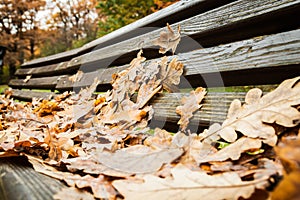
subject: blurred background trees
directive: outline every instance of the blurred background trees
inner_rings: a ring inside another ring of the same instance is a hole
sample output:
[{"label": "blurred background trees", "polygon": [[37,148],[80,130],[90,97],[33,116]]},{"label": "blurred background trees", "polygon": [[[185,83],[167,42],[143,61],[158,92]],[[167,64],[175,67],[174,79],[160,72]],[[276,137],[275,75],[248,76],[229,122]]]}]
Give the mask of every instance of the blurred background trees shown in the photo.
[{"label": "blurred background trees", "polygon": [[6,83],[13,75],[16,69],[25,61],[40,57],[46,56],[77,48],[93,40],[161,9],[179,0],[0,0],[0,46],[6,47],[6,55],[4,61],[4,65],[0,70],[0,84]]}]

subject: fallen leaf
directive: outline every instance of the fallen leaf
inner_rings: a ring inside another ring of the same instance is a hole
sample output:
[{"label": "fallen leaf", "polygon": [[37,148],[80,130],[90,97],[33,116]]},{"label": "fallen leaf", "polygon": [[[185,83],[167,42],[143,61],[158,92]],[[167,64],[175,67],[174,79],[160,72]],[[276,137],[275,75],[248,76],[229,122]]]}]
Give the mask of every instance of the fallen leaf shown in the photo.
[{"label": "fallen leaf", "polygon": [[135,174],[147,173],[151,173],[155,172],[161,168],[163,164],[170,163],[182,155],[183,151],[178,148],[173,148],[158,150],[154,150],[148,147],[140,145],[130,147],[121,149],[113,153],[105,151],[100,153],[95,153],[94,158],[100,163],[108,167],[118,171]]},{"label": "fallen leaf", "polygon": [[160,69],[159,78],[162,82],[163,88],[169,92],[174,92],[178,91],[177,86],[180,82],[180,76],[182,75],[183,71],[183,64],[180,62],[178,62],[176,57],[172,59],[170,63],[168,65],[168,59],[167,57],[163,57],[161,60],[160,65],[161,68]]},{"label": "fallen leaf", "polygon": [[158,39],[154,40],[154,45],[157,45],[161,47],[159,51],[159,53],[165,54],[168,50],[172,49],[173,54],[174,54],[178,44],[179,44],[181,38],[180,33],[180,26],[178,26],[178,28],[177,33],[174,32],[171,26],[167,23],[167,29],[166,31],[162,31],[160,32],[160,36]]},{"label": "fallen leaf", "polygon": [[78,175],[73,175],[68,177],[64,177],[64,181],[70,186],[74,187],[76,186],[79,188],[83,188],[90,187],[92,190],[93,194],[96,198],[105,199],[115,199],[116,194],[117,194],[115,190],[112,186],[105,178],[103,175],[99,175],[99,176],[95,178],[95,177],[88,175],[83,176],[83,177],[77,174]]},{"label": "fallen leaf", "polygon": [[127,199],[133,200],[138,199],[148,200],[149,199],[170,199],[179,200],[183,199],[196,200],[200,198],[204,198],[208,200],[239,199],[240,197],[247,198],[253,193],[257,182],[266,182],[266,180],[242,181],[238,174],[234,172],[223,173],[216,175],[209,175],[204,172],[192,171],[179,163],[175,168],[171,169],[172,177],[168,178],[162,178],[152,175],[145,175],[141,178],[144,180],[138,182],[127,180],[117,180],[112,183],[115,188]]},{"label": "fallen leaf", "polygon": [[293,171],[285,176],[284,178],[275,189],[274,192],[271,193],[271,199],[274,200],[299,200],[300,198],[299,187],[300,189],[300,171]]},{"label": "fallen leaf", "polygon": [[300,123],[300,113],[294,106],[300,105],[300,86],[299,81],[300,77],[297,78],[286,80],[279,85],[275,90],[261,97],[262,91],[256,88],[249,91],[246,96],[244,105],[241,104],[239,100],[233,101],[229,109],[227,119],[223,122],[222,127],[217,133],[225,140],[229,142],[234,142],[237,138],[237,131],[251,138],[259,138],[265,143],[274,147],[277,141],[277,136],[275,130],[270,124],[274,123],[286,127],[294,127]]},{"label": "fallen leaf", "polygon": [[181,106],[177,106],[176,111],[176,113],[180,115],[181,117],[177,124],[179,124],[182,131],[184,131],[187,127],[189,123],[189,119],[193,117],[193,113],[198,110],[201,107],[200,103],[203,99],[206,93],[206,91],[204,88],[200,87],[199,87],[195,90],[190,92],[190,95],[187,97],[183,97],[181,100]]},{"label": "fallen leaf", "polygon": [[262,144],[260,140],[252,138],[244,137],[242,137],[233,143],[220,150],[216,152],[209,151],[212,153],[208,154],[195,154],[194,152],[194,155],[198,155],[199,156],[195,156],[195,158],[198,164],[214,161],[224,161],[228,159],[234,160],[238,160],[240,158],[241,154],[247,151],[255,149],[260,149]]},{"label": "fallen leaf", "polygon": [[83,190],[80,190],[74,187],[70,187],[68,188],[64,188],[62,189],[57,193],[53,196],[54,200],[94,200],[94,196],[88,192]]},{"label": "fallen leaf", "polygon": [[69,79],[72,83],[77,82],[79,82],[82,78],[84,74],[83,72],[79,70],[78,72],[77,70],[77,73],[69,77]]}]

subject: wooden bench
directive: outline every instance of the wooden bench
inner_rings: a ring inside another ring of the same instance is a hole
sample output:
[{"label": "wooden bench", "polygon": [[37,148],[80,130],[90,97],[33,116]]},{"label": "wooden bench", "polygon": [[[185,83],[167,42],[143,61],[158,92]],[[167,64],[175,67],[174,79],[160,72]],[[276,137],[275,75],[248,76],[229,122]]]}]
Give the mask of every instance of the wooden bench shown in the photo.
[{"label": "wooden bench", "polygon": [[[17,78],[10,81],[9,85],[12,89],[12,95],[15,99],[30,100],[34,97],[47,98],[67,90],[78,91],[79,88],[89,86],[95,77],[100,77],[100,83],[97,88],[98,93],[111,88],[110,84],[112,75],[128,67],[129,62],[134,58],[139,50],[143,48],[143,55],[149,62],[162,56],[153,42],[165,28],[167,22],[175,30],[180,26],[182,38],[176,51],[176,55],[167,54],[169,59],[175,56],[184,64],[184,73],[180,86],[180,93],[159,94],[151,103],[154,109],[153,126],[160,126],[172,131],[178,130],[177,122],[180,117],[176,114],[175,109],[179,104],[181,98],[189,88],[196,87],[218,88],[217,90],[211,89],[204,100],[203,107],[195,113],[191,125],[196,129],[207,128],[211,123],[224,121],[229,105],[234,99],[244,100],[245,92],[228,92],[227,86],[253,86],[278,84],[286,79],[295,77],[300,75],[300,21],[298,20],[300,11],[300,0],[239,0],[235,1],[231,0],[183,0],[166,8],[74,50],[26,62],[17,71],[15,75]],[[0,170],[0,199],[50,199],[60,186],[64,188],[64,184],[57,180],[49,178],[34,171],[20,158],[1,159]],[[79,71],[84,73],[80,81],[75,83],[68,79]],[[49,91],[39,91],[45,89]]]}]

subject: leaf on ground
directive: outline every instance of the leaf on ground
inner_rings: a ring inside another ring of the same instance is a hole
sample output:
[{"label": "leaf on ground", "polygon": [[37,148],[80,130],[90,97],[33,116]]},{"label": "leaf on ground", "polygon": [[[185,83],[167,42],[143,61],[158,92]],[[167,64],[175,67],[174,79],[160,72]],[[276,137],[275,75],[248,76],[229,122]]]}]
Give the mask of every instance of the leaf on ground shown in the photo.
[{"label": "leaf on ground", "polygon": [[160,36],[158,39],[154,40],[154,45],[157,45],[161,47],[159,51],[159,53],[165,54],[168,50],[172,49],[173,54],[175,53],[177,46],[179,43],[181,38],[180,33],[180,26],[178,26],[178,28],[177,33],[175,33],[171,26],[167,23],[167,29],[166,31],[162,31],[160,32]]},{"label": "leaf on ground", "polygon": [[100,153],[95,153],[94,158],[100,163],[108,167],[118,171],[135,174],[146,173],[151,173],[155,172],[161,168],[163,164],[170,163],[182,155],[183,151],[178,148],[173,148],[157,150],[154,150],[148,147],[141,145],[138,145],[124,148],[113,153],[105,151]]},{"label": "leaf on ground", "polygon": [[295,106],[300,105],[300,82],[299,84],[300,77],[287,80],[283,82],[273,91],[261,97],[262,91],[256,88],[249,91],[246,96],[244,105],[238,100],[233,101],[229,109],[227,119],[223,122],[221,130],[217,132],[223,139],[229,142],[234,142],[237,138],[237,131],[251,138],[259,138],[265,143],[274,146],[277,141],[277,137],[274,128],[268,124],[274,123],[286,127],[294,127],[300,123],[300,113]]},{"label": "leaf on ground", "polygon": [[144,199],[142,200],[165,199],[181,200],[182,199],[197,200],[205,197],[206,200],[214,200],[231,199],[236,200],[240,198],[240,197],[247,198],[254,192],[257,181],[242,181],[238,174],[234,172],[223,173],[216,175],[209,175],[204,172],[192,171],[179,163],[175,168],[171,169],[172,174],[172,178],[161,178],[151,175],[142,176],[143,180],[138,182],[127,180],[119,180],[113,181],[113,185],[126,199],[135,200]]},{"label": "leaf on ground", "polygon": [[79,70],[78,72],[77,70],[77,73],[69,77],[69,79],[72,83],[77,82],[79,82],[82,78],[84,74],[84,72]]},{"label": "leaf on ground", "polygon": [[179,124],[182,131],[184,131],[187,127],[189,123],[190,118],[194,117],[193,116],[193,113],[198,110],[201,106],[200,103],[203,99],[206,94],[206,90],[204,88],[200,87],[199,87],[195,90],[190,92],[190,94],[187,98],[186,96],[181,99],[181,103],[182,105],[177,107],[176,109],[176,113],[180,115],[181,117],[177,124]]},{"label": "leaf on ground", "polygon": [[68,187],[70,188],[64,188],[62,189],[57,193],[53,196],[54,200],[94,200],[94,196],[90,193],[86,191],[77,189],[78,188],[72,187]]},{"label": "leaf on ground", "polygon": [[102,199],[114,199],[117,193],[110,183],[106,179],[103,175],[99,175],[99,176],[95,178],[95,177],[88,175],[83,176],[83,177],[77,174],[76,175],[68,176],[69,177],[64,177],[64,181],[70,186],[73,187],[77,186],[79,188],[83,188],[90,187],[92,190],[94,197]]},{"label": "leaf on ground", "polygon": [[176,57],[172,59],[170,63],[168,65],[168,59],[167,57],[163,57],[161,60],[160,65],[161,68],[160,69],[159,78],[162,82],[163,88],[169,92],[174,92],[178,91],[177,85],[180,83],[180,78],[183,72],[183,67],[184,69],[183,63],[179,62],[178,62]]}]

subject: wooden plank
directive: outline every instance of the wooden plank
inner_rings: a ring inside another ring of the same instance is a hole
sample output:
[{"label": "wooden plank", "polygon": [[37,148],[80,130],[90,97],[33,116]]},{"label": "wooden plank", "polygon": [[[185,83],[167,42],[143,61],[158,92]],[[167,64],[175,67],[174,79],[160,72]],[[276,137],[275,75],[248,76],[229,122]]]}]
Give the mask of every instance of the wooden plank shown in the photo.
[{"label": "wooden plank", "polygon": [[52,200],[53,198],[52,196],[64,187],[66,187],[63,183],[58,180],[49,177],[34,171],[34,169],[30,167],[30,165],[26,159],[21,157],[17,157],[13,158],[0,158],[1,162],[0,167],[0,200],[22,200],[26,199],[35,200]]},{"label": "wooden plank", "polygon": [[67,61],[71,57],[77,56],[90,51],[96,48],[100,48],[117,43],[136,36],[142,34],[149,32],[149,28],[141,29],[139,28],[146,27],[163,27],[167,23],[175,23],[181,20],[186,19],[200,13],[226,4],[234,0],[225,0],[221,1],[217,0],[186,0],[177,2],[163,9],[141,19],[104,36],[84,45],[83,47],[46,57],[41,58],[26,62],[22,66],[23,68],[28,67],[32,67],[51,64],[56,63],[63,61]]},{"label": "wooden plank", "polygon": [[[208,41],[206,35],[211,35],[214,41],[218,40],[216,33],[220,29],[224,28],[226,32],[219,33],[223,35],[230,34],[233,39],[224,38],[229,41],[241,39],[241,35],[244,39],[254,31],[259,31],[261,36],[266,28],[267,31],[269,26],[277,28],[288,23],[273,24],[279,20],[274,20],[263,27],[257,27],[258,24],[249,25],[247,30],[244,31],[250,34],[246,35],[240,30],[230,31],[229,32],[228,27],[237,27],[238,29],[242,26],[247,26],[249,22],[254,21],[262,23],[260,18],[265,18],[266,14],[270,15],[275,19],[279,16],[278,12],[286,11],[286,15],[291,13],[284,9],[291,9],[300,11],[300,5],[299,0],[285,1],[264,0],[262,1],[238,1],[233,3],[197,16],[179,23],[181,25],[182,33],[193,37],[197,36],[203,42]],[[138,37],[100,49],[91,53],[77,57],[68,63],[58,64],[58,66],[46,66],[36,69],[19,69],[15,75],[24,76],[32,73],[36,76],[49,75],[56,73],[66,74],[79,69],[86,71],[93,71],[99,68],[106,68],[112,65],[118,65],[128,63],[136,55],[136,51],[141,48],[153,48],[152,41],[158,37],[160,29],[150,33],[142,35]],[[186,51],[191,42],[192,41],[182,38],[183,40],[179,46],[179,51]],[[199,48],[201,43],[197,45],[194,40],[190,48]],[[151,58],[152,57],[147,50],[144,50],[146,56]],[[238,26],[237,23],[245,23]],[[133,51],[133,53],[129,54],[126,53]],[[296,17],[292,15],[288,15],[291,17]],[[173,27],[178,26],[175,23]],[[161,56],[156,53],[156,56]]]},{"label": "wooden plank", "polygon": [[55,89],[57,82],[64,76],[54,76],[52,77],[36,78],[32,78],[27,81],[24,80],[26,79],[13,79],[9,82],[9,86],[13,88],[17,88],[36,89]]},{"label": "wooden plank", "polygon": [[[231,102],[235,99],[244,100],[245,94],[244,92],[210,92],[205,96],[204,100],[201,104],[203,105],[200,110],[195,112],[193,117],[190,121],[190,125],[197,127],[206,127],[213,123],[221,123],[225,120],[227,115],[227,111],[229,107]],[[168,94],[160,95],[152,100],[150,103],[153,107],[154,111],[153,119],[156,121],[172,123],[177,123],[180,117],[176,112],[176,107],[180,105],[181,97],[189,95],[185,93],[170,93]]]},{"label": "wooden plank", "polygon": [[[250,36],[257,36],[258,32],[261,34],[265,31],[267,32],[275,29],[281,29],[277,27],[285,24],[283,23],[278,24],[276,20],[270,22],[258,30],[255,22],[260,23],[268,16],[267,19],[270,20],[270,18],[276,19],[284,13],[295,18],[298,15],[290,15],[289,10],[293,10],[293,14],[295,11],[300,11],[300,0],[284,0],[280,1],[274,0],[258,0],[248,1],[240,0],[198,15],[191,18],[172,25],[175,30],[179,24],[181,27],[181,31],[183,35],[191,36],[196,39],[210,35],[212,41],[217,41],[221,42],[222,40],[214,35],[214,31],[218,31],[219,37],[223,37],[223,34],[231,34],[236,36],[231,40],[238,40]],[[106,47],[100,49],[72,59],[69,64],[70,67],[79,67],[90,71],[96,69],[92,67],[108,67],[109,65],[116,65],[128,63],[135,55],[138,50],[144,48],[147,56],[147,49],[152,49],[148,57],[159,56],[158,53],[153,54],[153,41],[158,38],[159,34],[163,29],[159,29],[149,33]],[[183,47],[179,45],[178,52],[186,52],[200,47],[200,44],[195,44],[187,42],[182,42]],[[244,26],[248,25],[244,31],[237,24],[241,23]],[[234,34],[234,30],[228,33],[228,29],[232,28],[234,27],[238,34]],[[107,65],[100,62],[105,59],[110,60],[110,62],[106,61]],[[224,38],[224,41],[228,41],[228,38]],[[88,63],[95,63],[92,65],[88,65]],[[272,29],[273,25],[276,28]]]},{"label": "wooden plank", "polygon": [[11,97],[12,97],[19,100],[27,101],[31,101],[33,97],[41,99],[48,99],[55,96],[56,94],[53,92],[44,92],[38,91],[22,90],[14,89],[13,88]]},{"label": "wooden plank", "polygon": [[[292,78],[300,75],[299,65],[300,63],[300,29],[268,36],[263,36],[251,39],[218,46],[180,54],[177,55],[179,61],[183,62],[185,69],[185,78],[181,79],[184,83],[180,87],[202,86],[207,87],[211,87],[235,85],[264,84],[279,83],[285,79]],[[98,70],[94,72],[86,73],[80,81],[75,83],[69,81],[68,77],[61,78],[58,82],[56,88],[60,90],[70,89],[76,87],[85,87],[91,84],[96,76],[98,77],[102,85],[109,84],[113,73],[116,73],[128,67],[128,64],[124,66]],[[147,61],[147,62],[160,61],[158,59]],[[169,60],[174,57],[170,55]]]},{"label": "wooden plank", "polygon": [[58,74],[62,74],[73,73],[71,72],[75,70],[70,68],[69,68],[67,62],[62,62],[58,64],[54,64],[41,67],[27,68],[21,68],[16,71],[15,75],[19,77],[24,77],[27,75],[32,75],[33,77],[50,76],[56,75]]}]

